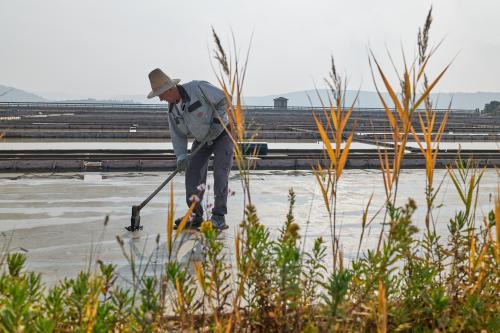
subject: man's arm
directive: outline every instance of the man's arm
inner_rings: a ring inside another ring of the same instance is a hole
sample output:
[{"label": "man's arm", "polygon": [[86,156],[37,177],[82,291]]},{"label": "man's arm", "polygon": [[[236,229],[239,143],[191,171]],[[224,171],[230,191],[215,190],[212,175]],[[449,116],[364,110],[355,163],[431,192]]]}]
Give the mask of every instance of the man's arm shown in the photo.
[{"label": "man's arm", "polygon": [[219,136],[224,130],[224,126],[228,126],[228,117],[226,109],[228,108],[228,100],[226,96],[222,90],[205,81],[200,81],[199,88],[202,97],[205,101],[205,103],[208,103],[210,108],[212,108],[214,113],[212,117],[213,122],[209,131],[206,137],[207,142],[211,142]]},{"label": "man's arm", "polygon": [[176,125],[174,118],[173,120],[173,115],[170,113],[168,114],[169,128],[172,142],[177,161],[180,161],[186,159],[188,155],[187,152],[187,136],[180,132]]},{"label": "man's arm", "polygon": [[204,99],[206,99],[210,106],[214,108],[217,112],[217,114],[214,114],[214,118],[218,118],[222,120],[224,124],[227,124],[227,117],[226,110],[229,104],[225,94],[222,90],[216,87],[208,82],[204,81],[200,81],[199,88]]}]

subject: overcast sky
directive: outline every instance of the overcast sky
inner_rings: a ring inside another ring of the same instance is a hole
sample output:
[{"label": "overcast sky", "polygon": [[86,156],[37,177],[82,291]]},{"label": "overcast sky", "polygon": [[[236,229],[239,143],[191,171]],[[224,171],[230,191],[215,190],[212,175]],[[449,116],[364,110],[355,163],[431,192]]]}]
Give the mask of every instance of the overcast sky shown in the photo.
[{"label": "overcast sky", "polygon": [[105,97],[118,95],[147,94],[150,90],[147,73],[158,66],[172,77],[187,81],[195,79],[214,81],[210,51],[213,47],[211,25],[215,28],[227,46],[233,30],[241,51],[246,49],[254,33],[244,95],[264,95],[309,89],[316,83],[322,87],[322,78],[328,75],[330,55],[334,55],[339,72],[349,75],[351,88],[373,90],[367,59],[367,48],[371,48],[388,71],[392,68],[387,60],[386,47],[398,64],[401,59],[401,44],[408,58],[414,57],[417,31],[423,25],[427,11],[432,3],[434,20],[431,30],[431,45],[445,39],[430,68],[430,77],[458,54],[449,73],[438,87],[437,91],[452,92],[500,91],[500,0],[404,0],[344,0],[285,0],[281,1],[261,0],[246,1],[236,0],[149,0],[145,1],[119,0],[0,0],[0,84],[38,93],[65,93],[69,96]]}]

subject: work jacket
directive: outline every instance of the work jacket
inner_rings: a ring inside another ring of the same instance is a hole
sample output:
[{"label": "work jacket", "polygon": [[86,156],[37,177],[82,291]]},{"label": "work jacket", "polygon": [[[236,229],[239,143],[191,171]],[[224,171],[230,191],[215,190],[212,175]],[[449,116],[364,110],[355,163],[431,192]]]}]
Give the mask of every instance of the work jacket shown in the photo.
[{"label": "work jacket", "polygon": [[221,123],[227,126],[228,120],[226,110],[228,104],[227,99],[223,91],[206,81],[191,81],[177,86],[182,99],[181,110],[173,110],[178,107],[175,103],[169,104],[168,120],[171,138],[174,150],[177,160],[181,160],[187,157],[187,145],[188,135],[193,137],[197,142],[209,142],[215,139],[223,131],[210,131],[210,128],[215,125],[222,129]]}]

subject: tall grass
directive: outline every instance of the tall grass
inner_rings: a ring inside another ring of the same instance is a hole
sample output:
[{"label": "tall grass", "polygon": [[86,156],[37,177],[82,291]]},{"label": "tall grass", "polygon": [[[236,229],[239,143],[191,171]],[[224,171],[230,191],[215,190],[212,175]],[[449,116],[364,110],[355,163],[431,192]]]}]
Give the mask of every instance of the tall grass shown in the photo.
[{"label": "tall grass", "polygon": [[[288,194],[289,208],[276,237],[260,221],[250,193],[251,168],[237,144],[236,155],[246,199],[242,220],[231,245],[225,244],[208,221],[203,223],[198,241],[204,250],[202,257],[184,261],[178,258],[178,246],[191,235],[183,230],[196,200],[185,214],[179,230],[173,231],[174,202],[172,186],[166,225],[166,249],[164,266],[159,274],[148,274],[147,269],[152,263],[151,257],[144,263],[137,263],[132,248],[127,248],[126,241],[118,236],[119,244],[132,269],[131,280],[120,278],[115,266],[98,262],[96,269],[62,281],[50,288],[42,284],[40,275],[25,270],[26,255],[3,246],[0,258],[0,328],[7,332],[328,332],[336,331],[376,332],[471,332],[500,330],[499,276],[500,252],[500,184],[492,209],[484,216],[478,216],[480,186],[484,170],[478,169],[473,161],[459,159],[448,167],[447,174],[462,204],[462,208],[449,218],[447,234],[437,234],[433,226],[434,201],[439,188],[434,189],[433,173],[438,149],[432,142],[439,142],[447,119],[438,125],[428,96],[446,69],[430,83],[426,82],[425,67],[431,57],[424,52],[420,60],[408,67],[404,63],[402,80],[391,85],[372,53],[370,61],[389,92],[395,109],[391,109],[381,97],[392,132],[393,153],[381,149],[379,155],[385,191],[384,217],[377,248],[361,249],[362,233],[357,257],[347,263],[340,252],[341,234],[336,225],[338,186],[347,162],[352,133],[344,133],[353,108],[344,106],[341,92],[345,89],[332,63],[330,80],[331,96],[321,115],[313,115],[325,146],[326,166],[318,163],[312,170],[320,186],[331,229],[331,242],[321,237],[314,240],[312,248],[305,252],[294,212],[296,197],[292,188]],[[426,160],[426,210],[423,234],[418,228],[413,215],[418,208],[411,198],[397,205],[397,189],[405,154],[405,146],[411,135],[415,137]],[[245,138],[245,111],[241,104],[241,93],[245,72],[235,59],[227,55],[215,31],[216,58],[221,67],[219,80],[228,100],[229,131],[236,144]],[[418,123],[424,139],[420,140],[411,120],[419,105],[425,105],[425,110]],[[364,229],[373,220],[368,215],[371,197],[360,219]],[[431,17],[429,13],[424,30],[430,28]],[[421,94],[417,93],[417,82],[422,82]],[[398,94],[391,86],[400,86],[402,91]],[[330,253],[334,259],[333,263],[326,262]],[[160,237],[156,237],[156,245],[159,252]],[[419,37],[421,42],[429,37]]]},{"label": "tall grass", "polygon": [[331,59],[331,69],[329,78],[325,80],[330,89],[330,93],[328,96],[328,106],[326,106],[320,97],[324,119],[326,120],[326,130],[319,117],[314,113],[312,113],[322,141],[326,148],[327,158],[329,162],[326,168],[322,167],[321,163],[317,162],[317,166],[313,166],[313,172],[320,187],[325,206],[328,212],[333,256],[333,267],[335,270],[342,261],[342,255],[339,246],[339,238],[337,232],[337,208],[338,186],[343,171],[346,164],[351,144],[354,134],[354,129],[347,136],[344,148],[342,145],[346,136],[345,133],[346,126],[352,113],[357,97],[354,100],[351,106],[346,110],[344,98],[347,84],[337,73],[333,57]]},{"label": "tall grass", "polygon": [[[252,165],[247,158],[247,153],[245,147],[239,144],[248,141],[253,141],[254,137],[248,138],[246,134],[246,127],[245,110],[242,104],[242,94],[246,73],[250,49],[250,45],[242,62],[240,62],[238,55],[236,42],[233,35],[233,52],[228,55],[223,46],[219,37],[212,27],[212,33],[214,40],[215,47],[214,52],[214,57],[217,62],[214,66],[218,82],[226,97],[227,103],[226,113],[229,121],[228,125],[225,129],[232,139],[234,146],[235,161],[237,165],[244,194],[245,206],[252,203],[250,189],[250,172]],[[251,155],[255,155],[257,151],[253,151]]]},{"label": "tall grass", "polygon": [[[436,113],[432,110],[432,104],[429,97],[432,90],[442,78],[451,65],[447,65],[429,84],[426,72],[427,66],[437,48],[428,51],[429,32],[432,20],[432,7],[428,14],[423,28],[419,30],[417,43],[419,54],[418,58],[409,66],[403,54],[403,65],[402,74],[395,70],[399,77],[399,86],[401,90],[398,95],[388,80],[373,52],[370,52],[369,63],[372,70],[372,76],[374,85],[385,112],[391,130],[390,134],[393,158],[391,159],[385,145],[379,151],[379,157],[386,197],[387,208],[394,207],[396,202],[400,173],[406,150],[406,146],[411,135],[415,138],[426,161],[426,187],[427,211],[425,225],[430,236],[429,223],[433,202],[437,193],[433,187],[433,179],[435,164],[439,149],[439,145],[447,120],[447,112],[445,115],[436,134],[434,130]],[[414,114],[424,104],[426,121],[425,125],[419,112],[418,115],[426,146],[422,145],[414,128],[412,122]],[[393,108],[389,108],[389,102],[384,99],[378,86],[376,78],[377,73],[379,78],[383,82],[383,86],[388,92]],[[379,238],[377,249],[380,250],[385,223]],[[384,221],[387,216],[388,210],[386,210]]]}]

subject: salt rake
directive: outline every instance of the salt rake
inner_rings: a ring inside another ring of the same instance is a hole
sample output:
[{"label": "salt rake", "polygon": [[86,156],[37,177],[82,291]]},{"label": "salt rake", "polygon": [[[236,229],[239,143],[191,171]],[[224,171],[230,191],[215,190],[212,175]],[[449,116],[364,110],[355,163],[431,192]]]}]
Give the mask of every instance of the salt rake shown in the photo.
[{"label": "salt rake", "polygon": [[[173,179],[176,174],[180,172],[179,168],[175,169],[170,175],[163,183],[158,186],[154,192],[143,201],[140,205],[136,205],[132,206],[131,222],[130,226],[124,228],[130,232],[138,231],[139,230],[143,230],[143,226],[140,223],[140,213],[141,209],[145,207],[156,195],[162,189]],[[194,151],[187,157],[189,163],[192,158],[206,143],[206,140],[198,145]]]}]

